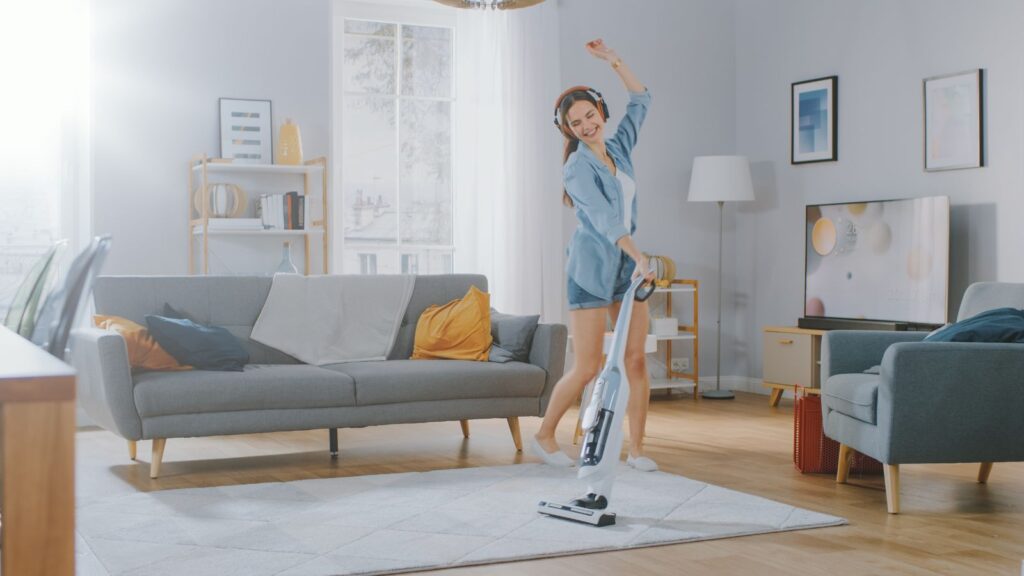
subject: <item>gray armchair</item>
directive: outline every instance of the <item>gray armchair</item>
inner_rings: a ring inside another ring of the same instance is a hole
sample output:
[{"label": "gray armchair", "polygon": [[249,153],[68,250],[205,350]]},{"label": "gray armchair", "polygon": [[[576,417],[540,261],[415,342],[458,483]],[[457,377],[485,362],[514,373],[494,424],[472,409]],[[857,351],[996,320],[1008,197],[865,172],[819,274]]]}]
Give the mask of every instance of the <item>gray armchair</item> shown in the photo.
[{"label": "gray armchair", "polygon": [[[985,343],[922,342],[925,332],[831,331],[823,336],[821,360],[823,425],[825,435],[840,443],[839,466],[836,481],[846,483],[852,449],[883,462],[888,512],[899,513],[899,464],[980,462],[978,483],[986,483],[994,462],[1024,461],[1024,344]],[[957,320],[966,319],[982,311],[1002,307],[1024,308],[1024,284],[988,282],[972,284],[965,292]],[[879,374],[863,373],[880,363]]]}]

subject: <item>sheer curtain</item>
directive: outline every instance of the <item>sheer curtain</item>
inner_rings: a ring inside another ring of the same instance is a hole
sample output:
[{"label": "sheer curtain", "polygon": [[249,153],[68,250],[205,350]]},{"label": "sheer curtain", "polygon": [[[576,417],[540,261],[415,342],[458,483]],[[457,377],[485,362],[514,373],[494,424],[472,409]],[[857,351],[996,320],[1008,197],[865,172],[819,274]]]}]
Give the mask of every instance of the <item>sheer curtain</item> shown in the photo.
[{"label": "sheer curtain", "polygon": [[564,285],[564,249],[561,231],[561,141],[551,121],[553,101],[560,91],[557,3],[547,2],[533,8],[500,12],[464,9],[459,15],[456,51],[457,73],[455,135],[455,272],[482,273],[488,277],[492,306],[503,312],[518,314],[541,314],[543,321],[561,320]]},{"label": "sheer curtain", "polygon": [[88,144],[90,48],[89,39],[89,2],[85,0],[40,0],[31,2],[13,2],[6,5],[0,23],[0,76],[4,81],[0,96],[0,108],[4,115],[4,129],[0,141],[0,320],[4,316],[9,300],[29,269],[58,239],[67,238],[72,249],[84,244],[88,236],[90,222]]}]

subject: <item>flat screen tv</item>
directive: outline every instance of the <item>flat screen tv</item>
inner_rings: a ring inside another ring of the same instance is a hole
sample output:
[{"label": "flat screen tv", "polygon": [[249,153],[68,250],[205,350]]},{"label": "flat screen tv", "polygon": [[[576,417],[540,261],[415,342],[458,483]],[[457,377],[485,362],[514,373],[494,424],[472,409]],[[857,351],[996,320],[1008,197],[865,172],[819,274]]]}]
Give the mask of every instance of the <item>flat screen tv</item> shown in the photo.
[{"label": "flat screen tv", "polygon": [[[812,205],[806,207],[805,276],[804,313],[806,319],[860,320],[912,325],[940,325],[946,322],[949,272],[949,199],[945,195],[911,199]],[[827,327],[827,321],[816,324]]]}]

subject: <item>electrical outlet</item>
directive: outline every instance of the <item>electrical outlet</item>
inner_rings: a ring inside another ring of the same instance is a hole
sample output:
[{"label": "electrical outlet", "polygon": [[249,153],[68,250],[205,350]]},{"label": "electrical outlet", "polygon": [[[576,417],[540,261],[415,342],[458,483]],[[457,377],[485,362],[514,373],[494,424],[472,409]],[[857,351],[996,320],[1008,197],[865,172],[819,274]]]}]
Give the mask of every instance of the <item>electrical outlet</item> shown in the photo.
[{"label": "electrical outlet", "polygon": [[673,358],[671,361],[671,370],[674,372],[683,372],[689,369],[689,360],[688,356],[683,358]]}]

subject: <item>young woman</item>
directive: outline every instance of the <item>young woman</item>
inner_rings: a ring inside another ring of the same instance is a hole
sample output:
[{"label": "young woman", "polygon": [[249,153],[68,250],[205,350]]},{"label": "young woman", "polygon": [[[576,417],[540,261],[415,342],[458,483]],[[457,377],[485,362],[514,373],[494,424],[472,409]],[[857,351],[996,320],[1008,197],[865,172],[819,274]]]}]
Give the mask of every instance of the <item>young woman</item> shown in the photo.
[{"label": "young woman", "polygon": [[[574,209],[579,223],[568,249],[568,295],[575,362],[571,370],[560,379],[553,390],[541,428],[533,440],[533,450],[549,465],[570,466],[574,463],[559,448],[554,438],[555,429],[563,415],[600,371],[606,320],[609,314],[614,325],[624,294],[632,279],[642,275],[654,281],[647,260],[631,237],[636,228],[636,194],[631,154],[650,101],[650,95],[616,53],[598,39],[585,45],[590,54],[609,63],[630,93],[630,103],[614,135],[606,141],[604,133],[609,111],[599,93],[587,87],[572,87],[561,95],[555,105],[555,122],[566,139],[563,174],[563,202]],[[649,381],[645,361],[644,347],[649,321],[648,304],[635,302],[629,329],[626,351],[627,376],[630,383],[630,394],[627,412],[629,423],[629,465],[644,471],[657,470],[656,463],[643,455],[643,439],[649,399]]]}]

